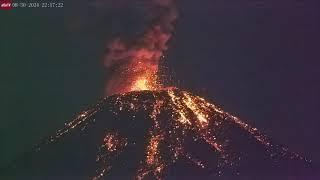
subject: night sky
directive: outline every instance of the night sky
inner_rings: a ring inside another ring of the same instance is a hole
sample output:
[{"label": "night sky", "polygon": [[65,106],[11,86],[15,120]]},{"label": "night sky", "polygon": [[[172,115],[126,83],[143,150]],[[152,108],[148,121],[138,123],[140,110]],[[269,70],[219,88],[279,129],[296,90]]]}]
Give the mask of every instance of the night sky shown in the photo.
[{"label": "night sky", "polygon": [[[287,146],[292,151],[298,152],[316,162],[320,162],[319,126],[320,74],[320,20],[319,2],[315,0],[304,1],[282,0],[257,1],[205,0],[199,1],[185,0],[178,2],[179,17],[167,54],[167,63],[175,76],[180,88],[187,89],[202,95],[258,128],[279,143]],[[1,115],[0,122],[0,166],[3,166],[43,138],[53,133],[78,112],[94,103],[103,96],[108,72],[106,72],[102,62],[108,42],[114,37],[134,37],[143,31],[146,25],[143,8],[132,2],[124,5],[123,1],[110,0],[92,5],[92,1],[66,1],[64,9],[18,9],[10,11],[0,11],[0,19],[5,19],[0,28],[1,35],[0,42]]]}]

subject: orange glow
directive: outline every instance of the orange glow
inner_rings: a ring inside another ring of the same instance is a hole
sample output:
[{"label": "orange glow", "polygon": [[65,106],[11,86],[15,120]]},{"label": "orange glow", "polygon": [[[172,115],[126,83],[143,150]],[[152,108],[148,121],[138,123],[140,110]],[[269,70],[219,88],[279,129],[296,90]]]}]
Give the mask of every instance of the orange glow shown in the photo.
[{"label": "orange glow", "polygon": [[148,84],[148,80],[146,79],[138,79],[134,84],[132,88],[130,89],[133,91],[149,90],[150,90],[150,88]]},{"label": "orange glow", "polygon": [[137,77],[137,78],[133,83],[133,84],[130,89],[130,91],[135,91],[152,90],[156,90],[157,88],[155,84],[155,80],[154,79],[151,75],[147,75],[147,73],[145,76],[141,77]]}]

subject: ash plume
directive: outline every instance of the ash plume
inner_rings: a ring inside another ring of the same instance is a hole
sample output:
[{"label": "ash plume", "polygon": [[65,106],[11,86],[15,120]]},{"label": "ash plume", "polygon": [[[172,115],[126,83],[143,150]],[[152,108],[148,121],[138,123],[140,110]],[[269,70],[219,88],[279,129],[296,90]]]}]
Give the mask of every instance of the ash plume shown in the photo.
[{"label": "ash plume", "polygon": [[140,4],[145,8],[146,16],[150,18],[151,20],[142,34],[132,40],[124,39],[117,37],[110,42],[107,48],[107,53],[104,58],[104,64],[108,71],[112,72],[107,82],[105,94],[109,95],[137,90],[153,90],[161,88],[161,85],[158,80],[157,75],[159,67],[159,62],[164,53],[167,49],[167,43],[171,37],[171,34],[173,30],[173,23],[177,17],[177,13],[173,0],[153,0],[151,1],[144,1]]}]

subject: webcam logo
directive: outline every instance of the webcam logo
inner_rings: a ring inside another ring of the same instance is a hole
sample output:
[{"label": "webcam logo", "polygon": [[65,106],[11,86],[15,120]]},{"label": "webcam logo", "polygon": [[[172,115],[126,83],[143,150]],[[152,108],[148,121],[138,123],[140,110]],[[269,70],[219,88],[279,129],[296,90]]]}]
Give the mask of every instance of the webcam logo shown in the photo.
[{"label": "webcam logo", "polygon": [[0,9],[4,10],[8,10],[12,9],[12,0],[0,0]]}]

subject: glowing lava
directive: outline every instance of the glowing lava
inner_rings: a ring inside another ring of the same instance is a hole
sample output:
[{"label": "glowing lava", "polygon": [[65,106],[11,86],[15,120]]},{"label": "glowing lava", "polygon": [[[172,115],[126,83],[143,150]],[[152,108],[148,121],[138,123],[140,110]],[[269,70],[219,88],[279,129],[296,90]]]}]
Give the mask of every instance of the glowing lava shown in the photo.
[{"label": "glowing lava", "polygon": [[160,88],[161,86],[157,82],[156,78],[157,78],[155,74],[151,74],[145,73],[141,75],[136,77],[133,81],[129,92],[134,91],[152,90],[156,90]]},{"label": "glowing lava", "polygon": [[[135,177],[137,179],[162,179],[168,167],[174,164],[180,159],[187,159],[201,169],[215,169],[206,163],[206,159],[200,159],[192,154],[186,146],[186,142],[190,139],[195,142],[201,142],[210,147],[212,155],[219,154],[219,160],[216,165],[221,170],[227,166],[236,169],[238,161],[242,158],[240,154],[234,154],[235,150],[229,145],[229,137],[225,137],[224,132],[225,125],[229,124],[238,128],[244,131],[254,138],[257,143],[264,147],[265,151],[269,155],[271,160],[275,156],[286,157],[292,159],[305,159],[298,154],[289,152],[286,148],[272,144],[268,138],[257,130],[246,123],[219,108],[215,105],[198,96],[196,96],[188,92],[176,89],[174,90],[146,91],[137,91],[108,97],[99,103],[94,107],[85,111],[79,115],[71,122],[66,124],[65,128],[56,132],[58,133],[48,139],[46,143],[51,143],[57,141],[65,135],[69,134],[75,129],[81,129],[81,131],[86,131],[87,125],[95,121],[94,115],[105,110],[111,111],[116,117],[121,114],[132,114],[132,120],[137,121],[134,123],[142,123],[140,119],[135,119],[135,114],[142,112],[146,113],[147,118],[152,122],[147,132],[144,155],[139,162]],[[107,176],[113,169],[113,164],[111,159],[118,159],[127,148],[137,146],[135,140],[122,134],[116,130],[113,130],[102,137],[100,147],[97,151],[96,161],[97,165],[96,174],[91,179],[99,179]],[[104,109],[106,104],[112,104],[113,109]],[[115,121],[122,121],[120,119]]]}]

